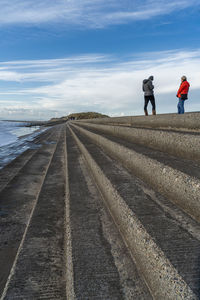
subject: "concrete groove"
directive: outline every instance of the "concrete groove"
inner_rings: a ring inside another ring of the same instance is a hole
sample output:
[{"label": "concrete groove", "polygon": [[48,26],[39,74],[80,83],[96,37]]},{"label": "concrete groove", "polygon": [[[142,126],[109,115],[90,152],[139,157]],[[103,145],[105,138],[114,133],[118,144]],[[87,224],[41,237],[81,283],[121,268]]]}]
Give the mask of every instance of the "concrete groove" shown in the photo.
[{"label": "concrete groove", "polygon": [[[151,148],[162,151],[167,152],[170,154],[180,157],[190,159],[191,157],[196,160],[200,162],[200,133],[194,135],[185,133],[173,132],[165,132],[167,131],[139,128],[123,127],[111,125],[102,125],[89,123],[83,122],[85,123],[81,123],[81,126],[85,128],[92,129],[96,130],[98,132],[108,134],[126,140],[130,142],[137,143],[143,145],[148,145],[149,148]],[[81,122],[74,122],[75,124],[80,125]]]},{"label": "concrete groove", "polygon": [[127,248],[126,243],[120,238],[120,234],[114,221],[111,217],[107,206],[103,204],[104,200],[101,191],[95,183],[95,178],[92,176],[87,176],[88,170],[87,163],[84,158],[84,156],[81,156],[80,159],[81,168],[83,171],[86,182],[91,194],[93,198],[99,193],[101,197],[102,201],[102,206],[100,216],[102,227],[103,232],[106,239],[109,242],[114,261],[119,273],[121,285],[123,290],[125,299],[129,300],[136,299],[152,299],[152,297],[148,291],[147,287],[139,274],[136,266]]},{"label": "concrete groove", "polygon": [[146,186],[144,182],[140,183],[138,181],[138,184],[144,192],[146,195],[150,196],[153,201],[154,201],[162,208],[166,215],[167,215],[173,219],[175,219],[178,224],[196,239],[200,241],[200,224],[198,223],[194,220],[188,215],[181,210],[170,201],[166,199],[166,198],[152,190],[149,186]]},{"label": "concrete groove", "polygon": [[[116,159],[120,161],[124,166],[130,170],[136,175],[156,189],[158,192],[162,193],[172,200],[175,204],[180,206],[184,210],[191,216],[198,221],[200,220],[200,204],[199,200],[200,188],[200,183],[198,178],[193,177],[189,176],[181,171],[154,159],[146,155],[137,152],[130,148],[128,148],[122,144],[115,142],[108,138],[103,136],[84,129],[81,127],[73,124],[73,128],[74,127],[91,139],[95,143],[101,147],[112,156]],[[181,186],[185,187],[181,190],[179,187]],[[152,172],[154,175],[152,178]]]},{"label": "concrete groove", "polygon": [[161,114],[156,116],[148,116],[148,119],[143,116],[134,116],[122,117],[102,118],[86,120],[81,120],[81,123],[87,122],[85,123],[101,124],[105,124],[125,126],[137,127],[154,128],[164,129],[190,131],[195,131],[200,132],[200,117],[199,119],[200,114],[199,112],[196,112],[192,113],[186,113],[182,115],[172,114]]},{"label": "concrete groove", "polygon": [[200,184],[199,153],[200,137],[200,113],[189,113],[182,116],[172,114],[144,117],[125,117],[76,121],[54,126],[34,139],[42,147],[25,152],[0,171],[0,300],[33,300],[37,299],[56,300],[123,300],[198,299],[200,298],[200,204],[199,200]]},{"label": "concrete groove", "polygon": [[[74,291],[77,299],[124,299],[120,289],[118,274],[112,260],[109,248],[105,240],[102,241],[102,232],[101,232],[98,214],[99,214],[99,205],[96,199],[92,198],[88,190],[79,164],[77,160],[79,156],[79,155],[72,139],[68,132],[67,136],[68,142],[68,155],[70,202],[71,236],[72,234],[72,250],[74,274]],[[78,164],[73,164],[75,160]],[[75,177],[78,180],[74,180]]]},{"label": "concrete groove", "polygon": [[[7,224],[9,223],[8,215],[11,220],[10,221],[10,234],[15,236],[11,236],[7,233],[7,235],[3,237],[1,235],[1,242],[3,239],[6,249],[2,249],[0,258],[2,258],[2,252],[8,252],[3,257],[4,260],[8,260],[11,269],[6,272],[9,271],[7,281],[4,283],[5,279],[4,277],[1,285],[2,290],[4,284],[5,285],[3,291],[1,291],[2,294],[0,299],[3,300],[6,296],[7,291],[9,284],[14,272],[18,257],[23,246],[23,244],[33,213],[35,209],[40,192],[49,166],[54,152],[57,145],[50,145],[53,151],[50,155],[50,157],[47,156],[47,161],[43,160],[43,164],[45,161],[45,166],[42,167],[43,171],[41,172],[41,165],[40,168],[40,172],[39,176],[37,171],[35,175],[40,179],[36,182],[37,189],[32,189],[32,194],[33,195],[29,196],[31,188],[27,190],[27,184],[28,182],[22,185],[22,191],[20,191],[20,184],[19,187],[19,200],[21,197],[21,193],[27,193],[26,201],[22,201],[21,205],[16,212],[10,210],[11,207],[12,209],[16,208],[16,203],[13,203],[13,198],[12,193],[15,193],[15,199],[16,197],[16,191],[13,191],[13,188],[11,184],[9,192],[9,186],[4,189],[1,193],[1,209],[3,210],[8,209],[8,200],[12,201],[11,205],[14,205],[9,207],[9,214],[6,210],[6,220]],[[9,249],[9,244],[13,244],[16,239],[16,244],[14,252],[10,255],[7,249]],[[13,232],[13,226],[12,228],[13,221],[16,226],[16,232]],[[29,198],[29,205],[25,204]],[[28,166],[25,165],[21,170],[23,176],[22,169]],[[20,220],[20,216],[24,216],[22,220]],[[3,206],[3,199],[5,199],[5,203]],[[9,227],[7,225],[6,231],[8,231]],[[31,172],[34,170],[32,165]],[[25,182],[27,179],[27,174],[25,178]],[[20,178],[16,180],[18,180],[21,182]],[[30,180],[29,178],[29,183],[31,183]],[[20,212],[19,208],[22,210]],[[3,266],[3,261],[1,263]],[[4,257],[6,255],[6,258]]]},{"label": "concrete groove", "polygon": [[[119,144],[139,154],[141,154],[160,163],[170,167],[185,174],[195,178],[200,179],[200,166],[198,162],[193,160],[193,158],[191,154],[190,159],[182,158],[177,156],[169,155],[169,154],[165,148],[161,151],[154,149],[151,148],[148,143],[147,143],[143,145],[140,144],[135,141],[127,141],[129,140],[119,138],[112,135],[106,134],[103,132],[98,131],[94,129],[88,129],[87,131],[91,133],[93,133],[111,141],[117,144]],[[80,127],[80,124],[77,125]]]},{"label": "concrete groove", "polygon": [[[3,170],[0,170],[0,192],[3,190],[20,171],[38,151],[39,149],[29,149],[23,153],[23,157],[22,155],[18,157],[13,161],[3,168]],[[48,133],[49,132],[45,132],[36,138],[34,142],[36,145],[39,144],[42,139],[46,138],[47,140],[52,137],[53,133],[52,132]],[[48,134],[47,138],[46,137],[47,133]]]},{"label": "concrete groove", "polygon": [[[84,145],[80,141],[74,133],[73,134],[89,165],[92,172],[106,200],[112,214],[116,220],[121,232],[130,248],[134,257],[136,257],[137,265],[138,263],[148,284],[155,299],[173,299],[174,294],[176,294],[178,299],[198,299],[195,295],[172,266],[148,234],[133,212],[127,207],[123,199],[119,195],[91,156],[87,151]],[[145,256],[147,252],[149,256]]]},{"label": "concrete groove", "polygon": [[[16,268],[8,289],[5,299],[14,299],[20,297],[23,299],[65,299],[64,255],[63,251],[64,247],[63,243],[64,239],[63,222],[64,224],[64,213],[63,209],[64,203],[64,198],[63,198],[65,187],[63,158],[64,146],[64,140],[63,136],[64,132],[62,132],[49,165],[42,187],[26,236],[18,261]],[[59,165],[57,173],[54,173],[55,165]],[[38,233],[38,224],[42,227]],[[48,214],[45,213],[47,209],[48,206]],[[55,177],[57,182],[55,184]]]},{"label": "concrete groove", "polygon": [[76,299],[74,291],[74,274],[73,269],[72,248],[71,228],[70,213],[70,197],[69,180],[69,176],[68,169],[69,171],[68,162],[67,144],[68,142],[66,136],[66,131],[65,133],[65,142],[64,153],[65,171],[66,175],[65,176],[66,183],[65,184],[65,218],[64,222],[65,230],[64,247],[65,255],[65,266],[66,286],[66,299],[74,300]]}]

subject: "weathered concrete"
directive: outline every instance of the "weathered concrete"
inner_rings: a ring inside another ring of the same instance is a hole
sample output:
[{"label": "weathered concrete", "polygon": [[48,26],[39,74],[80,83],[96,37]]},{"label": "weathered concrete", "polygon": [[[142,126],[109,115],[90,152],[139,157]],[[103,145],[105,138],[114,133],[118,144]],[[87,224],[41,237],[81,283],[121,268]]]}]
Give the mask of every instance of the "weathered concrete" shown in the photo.
[{"label": "weathered concrete", "polygon": [[66,299],[68,299],[75,300],[74,285],[74,274],[73,267],[72,246],[71,228],[70,211],[70,191],[69,187],[68,160],[67,145],[68,141],[66,139],[66,131],[65,133],[65,142],[64,153],[65,173],[65,216],[64,225],[65,229],[64,246],[65,266],[66,286]]},{"label": "weathered concrete", "polygon": [[55,143],[50,146],[47,146],[37,152],[37,156],[33,156],[28,162],[20,171],[17,177],[14,177],[7,185],[5,189],[1,191],[0,197],[1,201],[1,228],[4,229],[0,231],[1,249],[1,254],[0,258],[1,264],[1,268],[5,270],[4,275],[1,280],[1,292],[7,279],[7,277],[10,271],[10,267],[15,263],[16,252],[19,248],[21,244],[21,240],[23,240],[24,234],[29,223],[30,218],[37,202],[38,197],[44,178],[49,166],[49,159],[53,155],[55,148]]},{"label": "weathered concrete", "polygon": [[82,120],[78,122],[88,122],[97,124],[101,124],[128,125],[135,127],[160,128],[167,128],[174,129],[178,128],[180,130],[181,128],[187,130],[195,129],[200,130],[200,112],[196,112],[192,113],[186,113],[182,115],[174,114],[161,114],[154,116],[131,116],[123,117],[103,118],[86,120]]},{"label": "weathered concrete", "polygon": [[157,150],[163,151],[176,156],[185,158],[190,159],[191,157],[195,160],[200,160],[200,133],[192,134],[183,133],[179,132],[173,132],[161,130],[156,130],[136,128],[110,125],[104,125],[100,124],[73,122],[73,123],[85,128],[94,129],[101,133],[109,134],[129,141],[130,142],[141,144]]},{"label": "weathered concrete", "polygon": [[[65,125],[50,130],[53,134],[49,140],[49,135],[44,135],[39,149],[33,153],[24,153],[20,158],[15,160],[12,164],[14,168],[7,168],[9,180],[3,182],[0,203],[0,211],[1,215],[0,224],[2,230],[0,234],[1,250],[0,254],[1,266],[1,292],[0,299],[84,299],[132,299],[136,297],[147,300],[152,298],[143,280],[138,274],[137,268],[131,259],[128,251],[124,252],[126,248],[119,234],[115,233],[115,241],[109,230],[114,231],[115,225],[113,224],[108,227],[105,223],[109,218],[102,202],[101,197],[88,173],[83,160],[71,135],[67,131],[67,139],[65,136]],[[118,262],[118,256],[123,254],[123,261]],[[61,128],[64,132],[60,136]],[[121,246],[116,248],[116,244]]]},{"label": "weathered concrete", "polygon": [[38,152],[41,147],[41,143],[45,140],[46,142],[51,141],[51,137],[53,137],[54,131],[54,130],[48,131],[50,130],[47,130],[36,138],[35,141],[35,145],[36,145],[35,149],[29,149],[24,153],[11,162],[2,169],[0,171],[0,191],[4,189],[7,184],[12,180],[27,163],[33,156],[34,154]]},{"label": "weathered concrete", "polygon": [[122,162],[124,166],[125,166],[132,171],[138,176],[143,179],[151,185],[157,190],[162,193],[163,193],[198,221],[200,221],[200,201],[199,197],[200,193],[200,184],[199,179],[190,176],[180,171],[162,163],[145,155],[139,153],[118,143],[114,142],[109,139],[73,124],[73,126],[88,137],[90,137],[96,144],[100,146],[104,149],[111,155]]},{"label": "weathered concrete", "polygon": [[31,215],[24,236],[16,257],[16,264],[13,265],[13,271],[7,283],[7,290],[4,288],[5,299],[28,299],[32,300],[37,299],[65,299],[65,259],[63,251],[64,245],[64,232],[63,228],[65,211],[64,208],[65,177],[64,162],[63,164],[64,144],[63,131],[59,139],[49,164],[34,210]]},{"label": "weathered concrete", "polygon": [[151,237],[147,232],[144,227],[135,214],[127,205],[121,197],[110,181],[105,175],[101,168],[97,164],[78,137],[73,133],[74,137],[86,159],[96,181],[109,209],[111,214],[130,249],[138,265],[138,267],[141,271],[155,299],[174,299],[176,294],[177,299],[198,299],[195,295],[183,280]]},{"label": "weathered concrete", "polygon": [[98,297],[108,299],[122,299],[123,297],[119,280],[119,276],[111,256],[109,246],[103,238],[99,216],[99,204],[96,198],[91,197],[84,177],[82,173],[79,157],[80,155],[72,137],[68,132],[67,138],[68,140],[68,155],[70,203],[71,236],[72,242],[72,252],[74,276],[74,290],[75,294],[78,299],[94,299]]},{"label": "weathered concrete", "polygon": [[[1,245],[1,253],[0,258],[1,270],[4,270],[1,280],[0,291],[1,293],[3,289],[6,290],[5,283],[8,279],[10,269],[16,264],[16,258],[24,240],[26,233],[28,227],[39,196],[41,187],[43,182],[56,146],[56,143],[50,145],[46,145],[36,153],[38,154],[34,156],[20,169],[20,173],[12,179],[0,193],[1,225],[0,237]],[[55,133],[54,140],[60,135],[59,131]]]},{"label": "weathered concrete", "polygon": [[[152,299],[142,280],[140,280],[133,263],[127,265],[122,261],[120,267],[122,271],[132,269],[132,278],[130,278],[128,285],[124,279],[124,275],[120,273],[114,262],[115,257],[120,254],[115,252],[112,255],[110,242],[113,242],[111,238],[109,243],[106,237],[103,229],[105,226],[104,221],[101,217],[102,213],[106,216],[106,212],[99,194],[96,190],[93,182],[89,177],[88,172],[84,165],[84,162],[71,135],[67,130],[67,146],[69,174],[69,191],[71,228],[72,250],[74,277],[74,292],[77,299],[124,299],[124,295],[125,291],[130,290],[125,299],[130,299],[139,296],[143,299]],[[137,277],[137,288],[135,291],[135,282],[134,277]],[[118,235],[115,243],[118,243]]]},{"label": "weathered concrete", "polygon": [[136,299],[200,299],[200,287],[199,255],[200,247],[200,209],[199,205],[200,175],[198,146],[199,140],[198,113],[193,113],[182,116],[166,115],[147,117],[109,118],[107,125],[97,125],[106,120],[81,121],[71,126],[70,130],[63,124],[49,129],[35,140],[36,148],[28,150],[0,171],[0,260],[1,264],[0,277],[0,299],[56,299],[60,300],[69,299],[129,300]]}]

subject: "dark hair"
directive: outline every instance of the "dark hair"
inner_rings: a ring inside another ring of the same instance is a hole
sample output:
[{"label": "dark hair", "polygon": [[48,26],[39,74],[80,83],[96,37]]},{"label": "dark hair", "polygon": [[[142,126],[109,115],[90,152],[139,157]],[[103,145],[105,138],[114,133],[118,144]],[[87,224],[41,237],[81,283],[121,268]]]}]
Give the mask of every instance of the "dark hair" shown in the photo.
[{"label": "dark hair", "polygon": [[181,78],[184,82],[185,80],[186,82],[187,78],[186,76],[182,76]]}]

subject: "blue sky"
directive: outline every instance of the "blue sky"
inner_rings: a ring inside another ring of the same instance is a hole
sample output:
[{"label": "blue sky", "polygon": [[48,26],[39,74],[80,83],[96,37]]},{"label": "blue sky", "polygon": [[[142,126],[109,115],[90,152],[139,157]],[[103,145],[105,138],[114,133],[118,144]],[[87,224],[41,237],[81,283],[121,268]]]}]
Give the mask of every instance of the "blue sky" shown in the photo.
[{"label": "blue sky", "polygon": [[191,85],[189,100],[186,103],[186,111],[200,111],[200,1],[190,0],[159,1],[155,0],[56,0],[0,0],[0,119],[48,119],[52,117],[59,117],[70,113],[84,111],[95,111],[105,113],[111,116],[143,114],[143,96],[141,85],[143,79],[153,75],[155,79],[155,93],[158,113],[176,112],[177,100],[175,96],[182,75],[186,75]]}]

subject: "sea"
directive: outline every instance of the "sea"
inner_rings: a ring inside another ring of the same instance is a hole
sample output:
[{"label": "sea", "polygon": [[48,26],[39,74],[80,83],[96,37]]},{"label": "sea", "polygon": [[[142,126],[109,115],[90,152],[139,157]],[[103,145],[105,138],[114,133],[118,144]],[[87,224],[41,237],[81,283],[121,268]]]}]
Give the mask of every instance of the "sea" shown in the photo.
[{"label": "sea", "polygon": [[37,135],[46,130],[46,128],[41,128],[38,126],[30,127],[26,127],[26,126],[28,122],[6,121],[1,121],[0,119],[0,169],[4,168],[3,167],[14,159],[22,153],[28,149],[37,147],[39,146],[35,145],[33,141]]}]

